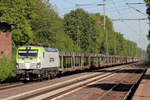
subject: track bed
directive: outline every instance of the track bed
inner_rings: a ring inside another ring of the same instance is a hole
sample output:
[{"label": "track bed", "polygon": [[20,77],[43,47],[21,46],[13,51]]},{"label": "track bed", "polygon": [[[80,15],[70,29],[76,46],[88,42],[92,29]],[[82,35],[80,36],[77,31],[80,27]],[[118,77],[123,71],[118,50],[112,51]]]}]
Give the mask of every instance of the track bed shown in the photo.
[{"label": "track bed", "polygon": [[[138,68],[136,64],[132,64],[128,65],[125,65],[108,68],[96,70],[93,72],[87,72],[75,74],[68,76],[57,78],[51,80],[40,82],[33,83],[8,89],[1,90],[0,93],[0,99],[14,99],[25,100],[29,99],[30,100],[41,99],[50,100],[50,99],[57,100],[55,99],[62,100],[76,100],[80,99],[85,100],[96,100],[100,98],[100,99],[104,100],[108,99],[121,100],[127,95],[130,89],[128,86],[132,87],[131,83],[132,84],[136,83],[137,79],[139,79],[143,73],[145,68],[139,67]],[[107,92],[111,90],[111,89],[113,90],[112,91],[108,93]],[[114,89],[112,89],[114,86],[117,85]]]}]

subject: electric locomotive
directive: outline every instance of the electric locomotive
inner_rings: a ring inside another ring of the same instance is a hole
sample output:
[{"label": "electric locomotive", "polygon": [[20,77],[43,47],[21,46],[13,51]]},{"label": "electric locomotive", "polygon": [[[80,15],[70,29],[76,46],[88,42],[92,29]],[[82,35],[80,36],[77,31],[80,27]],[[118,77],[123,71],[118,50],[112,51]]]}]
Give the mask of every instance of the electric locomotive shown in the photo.
[{"label": "electric locomotive", "polygon": [[16,73],[20,80],[32,80],[37,79],[42,80],[44,78],[51,78],[55,76],[58,74],[60,65],[59,57],[59,53],[57,49],[48,47],[49,46],[33,45],[29,45],[25,46],[22,46],[18,48],[16,56]]}]

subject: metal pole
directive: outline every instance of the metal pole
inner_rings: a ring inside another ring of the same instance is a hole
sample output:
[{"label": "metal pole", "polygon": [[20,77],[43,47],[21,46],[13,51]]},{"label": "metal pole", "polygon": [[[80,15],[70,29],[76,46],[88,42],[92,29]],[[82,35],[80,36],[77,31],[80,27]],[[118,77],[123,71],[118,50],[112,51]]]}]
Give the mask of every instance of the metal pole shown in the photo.
[{"label": "metal pole", "polygon": [[103,8],[104,12],[104,32],[106,36],[105,39],[106,37],[105,42],[106,40],[106,55],[110,54],[108,52],[108,35],[106,31],[106,19],[105,12],[106,0],[103,0],[103,4],[104,4]]},{"label": "metal pole", "polygon": [[[80,49],[80,33],[79,24],[77,27],[77,45]],[[76,4],[76,7],[79,8],[80,8],[79,4]],[[79,15],[78,21],[80,21],[80,17]]]},{"label": "metal pole", "polygon": [[116,50],[117,52],[116,47],[116,34],[114,32],[114,52],[115,56],[117,53]]},{"label": "metal pole", "polygon": [[77,36],[77,44],[80,49],[80,30],[78,25]]}]

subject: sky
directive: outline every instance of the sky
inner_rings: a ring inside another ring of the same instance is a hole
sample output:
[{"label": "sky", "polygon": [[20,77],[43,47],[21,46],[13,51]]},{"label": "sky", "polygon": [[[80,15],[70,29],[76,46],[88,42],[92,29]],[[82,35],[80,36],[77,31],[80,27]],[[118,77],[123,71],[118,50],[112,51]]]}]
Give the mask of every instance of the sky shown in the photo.
[{"label": "sky", "polygon": [[[116,32],[121,32],[124,36],[127,39],[136,42],[138,46],[144,50],[146,50],[147,46],[149,42],[147,39],[146,35],[148,34],[149,26],[149,21],[147,20],[124,20],[122,21],[113,21],[114,28]],[[142,0],[106,0],[106,15],[111,19],[137,19],[144,18],[148,17],[138,12],[132,8],[126,5],[126,3],[144,3],[144,1]],[[80,8],[82,8],[86,11],[90,13],[99,13],[103,15],[103,6],[96,6],[96,4],[103,4],[103,0],[50,0],[50,2],[54,7],[57,13],[62,17],[67,13],[68,13],[72,10],[78,9],[77,8],[76,4],[92,4],[88,6],[80,6]],[[139,10],[144,13],[146,12],[146,8],[145,4],[136,4],[138,5],[132,4],[131,6]],[[108,34],[109,36],[109,33]]]}]

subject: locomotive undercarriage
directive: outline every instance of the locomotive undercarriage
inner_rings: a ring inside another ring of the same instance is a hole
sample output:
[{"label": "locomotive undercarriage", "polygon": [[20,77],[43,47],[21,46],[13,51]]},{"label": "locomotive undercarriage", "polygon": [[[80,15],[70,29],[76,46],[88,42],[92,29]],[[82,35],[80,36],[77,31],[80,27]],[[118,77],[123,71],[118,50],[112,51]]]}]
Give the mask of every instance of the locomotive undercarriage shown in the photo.
[{"label": "locomotive undercarriage", "polygon": [[51,79],[55,77],[58,73],[59,72],[57,67],[52,67],[54,68],[50,68],[38,69],[17,69],[16,71],[17,77],[18,75],[19,80],[24,80],[22,81],[27,80],[40,80],[40,81],[44,79]]}]

